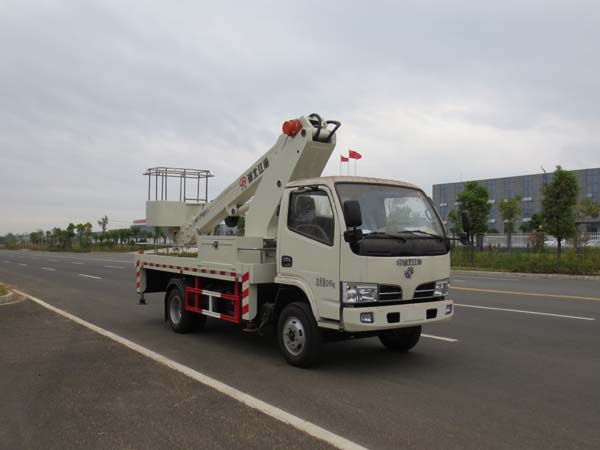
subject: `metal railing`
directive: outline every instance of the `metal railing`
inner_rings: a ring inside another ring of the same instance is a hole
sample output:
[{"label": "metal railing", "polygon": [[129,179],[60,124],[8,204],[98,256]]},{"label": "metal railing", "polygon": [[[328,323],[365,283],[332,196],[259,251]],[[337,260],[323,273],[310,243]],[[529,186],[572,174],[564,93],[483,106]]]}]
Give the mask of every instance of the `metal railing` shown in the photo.
[{"label": "metal railing", "polygon": [[208,202],[208,179],[214,176],[209,170],[182,168],[160,167],[148,168],[143,175],[148,176],[148,200],[163,201],[169,200],[169,182],[176,185],[175,190],[179,194],[175,198],[181,202],[204,203]]}]

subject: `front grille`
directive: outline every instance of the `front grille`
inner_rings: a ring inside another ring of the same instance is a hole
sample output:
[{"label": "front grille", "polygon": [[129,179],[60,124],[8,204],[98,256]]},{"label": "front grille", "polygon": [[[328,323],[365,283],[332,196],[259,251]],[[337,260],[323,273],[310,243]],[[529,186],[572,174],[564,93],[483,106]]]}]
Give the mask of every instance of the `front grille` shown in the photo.
[{"label": "front grille", "polygon": [[402,300],[402,288],[397,285],[379,285],[379,301],[383,302],[392,301]]},{"label": "front grille", "polygon": [[434,297],[435,287],[435,282],[430,282],[432,283],[427,283],[419,285],[415,291],[414,294],[414,299],[432,298]]}]

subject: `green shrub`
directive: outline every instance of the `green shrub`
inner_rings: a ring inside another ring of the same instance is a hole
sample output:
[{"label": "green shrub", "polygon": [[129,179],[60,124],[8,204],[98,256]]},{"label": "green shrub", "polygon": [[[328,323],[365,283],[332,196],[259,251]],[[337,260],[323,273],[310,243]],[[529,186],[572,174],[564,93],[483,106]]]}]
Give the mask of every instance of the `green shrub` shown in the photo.
[{"label": "green shrub", "polygon": [[452,268],[513,272],[540,273],[555,273],[589,275],[600,275],[600,250],[594,249],[585,249],[579,254],[573,249],[564,250],[559,260],[554,252],[539,252],[517,251],[510,252],[500,251],[474,251],[472,262],[468,249],[458,248],[451,253]]}]

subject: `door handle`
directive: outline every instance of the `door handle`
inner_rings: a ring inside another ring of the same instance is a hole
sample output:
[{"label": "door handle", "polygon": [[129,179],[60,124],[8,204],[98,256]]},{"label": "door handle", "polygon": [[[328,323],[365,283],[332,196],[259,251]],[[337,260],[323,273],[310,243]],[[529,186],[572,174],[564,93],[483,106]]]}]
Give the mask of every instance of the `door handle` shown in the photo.
[{"label": "door handle", "polygon": [[293,263],[293,258],[290,256],[286,255],[282,255],[281,262],[282,267],[292,267]]}]

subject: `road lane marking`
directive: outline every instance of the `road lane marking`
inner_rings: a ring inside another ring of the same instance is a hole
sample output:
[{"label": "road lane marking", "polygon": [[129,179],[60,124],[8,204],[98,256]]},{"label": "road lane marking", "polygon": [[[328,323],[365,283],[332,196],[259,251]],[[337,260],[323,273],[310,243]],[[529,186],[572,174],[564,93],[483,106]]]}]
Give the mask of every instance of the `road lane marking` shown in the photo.
[{"label": "road lane marking", "polygon": [[84,263],[80,262],[70,262],[73,264],[80,265],[84,265]]},{"label": "road lane marking", "polygon": [[20,266],[27,266],[27,264],[25,263],[16,263]]},{"label": "road lane marking", "polygon": [[3,260],[2,262],[10,264],[11,263],[13,263],[11,261]]},{"label": "road lane marking", "polygon": [[455,306],[471,308],[483,309],[492,310],[512,312],[518,313],[538,315],[565,318],[581,320],[593,321],[596,319],[594,318],[565,315],[549,313],[538,312],[526,310],[508,309],[505,308],[489,307],[474,305],[460,304],[454,303]]},{"label": "road lane marking", "polygon": [[94,279],[102,279],[102,277],[92,275],[84,274],[79,273],[78,275],[84,277],[86,277]]},{"label": "road lane marking", "polygon": [[45,267],[41,267],[42,270],[55,271],[57,270],[53,268],[51,268]]},{"label": "road lane marking", "polygon": [[57,259],[48,259],[49,262],[59,262],[59,260]]},{"label": "road lane marking", "polygon": [[[68,255],[53,255],[53,258],[66,259],[77,259],[85,261],[94,261],[109,262],[120,263],[134,261],[133,254],[127,254],[131,256],[130,260],[124,259],[108,259],[94,258],[80,257]],[[32,257],[32,259],[40,259],[38,258]]]},{"label": "road lane marking", "polygon": [[115,268],[122,269],[125,267],[121,266],[115,266],[109,265],[105,265],[102,267],[109,268]]},{"label": "road lane marking", "polygon": [[517,281],[521,281],[521,279],[513,277],[488,277],[480,276],[482,277],[476,276],[472,277],[470,276],[466,276],[460,275],[460,278],[471,279],[476,280],[480,279],[489,280],[502,281],[506,280]]},{"label": "road lane marking", "polygon": [[530,296],[539,297],[544,297],[564,299],[587,300],[596,301],[600,301],[600,298],[596,297],[577,296],[569,295],[558,294],[538,293],[529,292],[511,291],[500,290],[486,289],[475,288],[461,287],[451,287],[451,289],[469,291],[490,293],[512,295]]},{"label": "road lane marking", "polygon": [[458,342],[458,339],[449,338],[445,337],[438,336],[426,334],[421,334],[422,337],[424,337],[432,339],[440,340],[453,343]]},{"label": "road lane marking", "polygon": [[299,430],[342,450],[367,450],[366,448],[343,437],[327,430],[313,423],[292,414],[222,382],[166,357],[161,354],[140,345],[132,341],[49,304],[40,299],[14,289],[17,293],[58,314],[145,356],[154,361],[181,373],[251,408],[259,411],[285,424],[290,425]]}]

